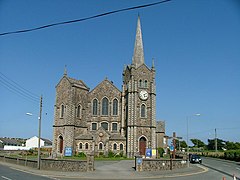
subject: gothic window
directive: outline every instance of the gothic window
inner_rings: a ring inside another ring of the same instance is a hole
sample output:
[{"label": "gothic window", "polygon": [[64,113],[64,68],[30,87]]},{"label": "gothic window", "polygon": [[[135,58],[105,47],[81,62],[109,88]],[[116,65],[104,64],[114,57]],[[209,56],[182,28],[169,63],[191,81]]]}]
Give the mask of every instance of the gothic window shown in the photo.
[{"label": "gothic window", "polygon": [[108,100],[105,96],[102,100],[102,115],[108,115]]},{"label": "gothic window", "polygon": [[92,130],[97,130],[97,123],[92,123]]},{"label": "gothic window", "polygon": [[102,122],[101,124],[101,128],[102,127],[106,130],[108,130],[108,123],[106,122]]},{"label": "gothic window", "polygon": [[100,141],[99,146],[99,150],[103,150],[103,145]]},{"label": "gothic window", "polygon": [[85,149],[88,149],[88,143],[85,144]]},{"label": "gothic window", "polygon": [[123,151],[123,144],[120,144],[120,150]]},{"label": "gothic window", "polygon": [[117,145],[118,144],[114,143],[113,148],[113,150],[117,150]]},{"label": "gothic window", "polygon": [[81,117],[81,107],[82,106],[78,105],[76,111],[76,117],[79,118]]},{"label": "gothic window", "polygon": [[60,114],[60,118],[63,118],[64,116],[64,110],[65,112],[64,104],[61,105]]},{"label": "gothic window", "polygon": [[145,118],[146,116],[146,107],[143,103],[141,106],[141,118]]},{"label": "gothic window", "polygon": [[144,87],[147,88],[148,86],[148,81],[146,79],[144,82]]},{"label": "gothic window", "polygon": [[142,87],[142,80],[140,78],[139,83],[139,87]]},{"label": "gothic window", "polygon": [[98,113],[97,114],[98,107],[98,103],[97,99],[94,99],[92,105],[92,109],[93,107],[92,111],[93,115],[97,115]]},{"label": "gothic window", "polygon": [[118,101],[119,100],[115,99],[113,101],[113,115],[118,115]]},{"label": "gothic window", "polygon": [[117,123],[112,123],[112,131],[117,131]]},{"label": "gothic window", "polygon": [[82,143],[79,143],[79,149],[82,149]]}]

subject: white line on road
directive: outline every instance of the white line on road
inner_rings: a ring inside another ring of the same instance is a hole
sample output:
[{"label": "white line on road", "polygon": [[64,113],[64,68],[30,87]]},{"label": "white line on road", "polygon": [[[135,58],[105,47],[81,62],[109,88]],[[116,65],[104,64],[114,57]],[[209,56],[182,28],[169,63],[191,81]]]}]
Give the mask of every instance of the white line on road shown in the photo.
[{"label": "white line on road", "polygon": [[13,180],[4,176],[1,176],[2,178],[8,180]]},{"label": "white line on road", "polygon": [[223,166],[230,167],[232,166],[225,164],[223,164],[223,165]]},{"label": "white line on road", "polygon": [[238,170],[240,170],[240,168],[235,168]]}]

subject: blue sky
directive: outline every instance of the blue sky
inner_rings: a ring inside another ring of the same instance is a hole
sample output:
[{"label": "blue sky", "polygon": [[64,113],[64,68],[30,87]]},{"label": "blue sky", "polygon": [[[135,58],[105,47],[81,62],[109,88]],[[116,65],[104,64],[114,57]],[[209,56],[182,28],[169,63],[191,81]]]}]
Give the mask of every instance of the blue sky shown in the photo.
[{"label": "blue sky", "polygon": [[[147,8],[118,13],[82,22],[35,31],[27,33],[0,36],[0,72],[26,89],[38,96],[43,95],[42,137],[52,139],[53,114],[55,99],[55,86],[63,75],[65,65],[67,65],[68,76],[77,79],[81,79],[92,89],[108,76],[120,90],[122,82],[122,72],[125,64],[130,64],[133,53],[137,19],[138,12],[141,18],[145,58],[145,63],[151,67],[152,59],[155,58],[157,91],[157,120],[165,120],[167,135],[171,135],[174,130],[178,135],[186,139],[187,126],[186,119],[189,115],[189,137],[201,139],[206,142],[208,138],[214,138],[214,129],[217,128],[218,138],[231,141],[240,141],[240,22],[240,4],[238,0],[174,0],[170,2]],[[48,24],[82,18],[118,9],[150,3],[155,1],[142,0],[134,1],[127,0],[117,1],[72,0],[32,1],[28,0],[16,1],[0,0],[0,33],[30,28]],[[27,138],[37,135],[38,128],[37,119],[39,112],[39,104],[10,91],[0,81],[0,137],[20,137]],[[36,116],[26,116],[25,112],[31,112]],[[196,113],[201,113],[201,117],[192,116]]]}]

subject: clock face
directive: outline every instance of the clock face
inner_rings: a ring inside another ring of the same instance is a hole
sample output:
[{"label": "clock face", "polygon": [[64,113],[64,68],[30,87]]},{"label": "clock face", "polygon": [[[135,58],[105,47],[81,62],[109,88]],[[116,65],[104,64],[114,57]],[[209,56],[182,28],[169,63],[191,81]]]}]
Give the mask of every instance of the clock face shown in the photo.
[{"label": "clock face", "polygon": [[139,95],[140,99],[145,100],[148,98],[148,94],[147,91],[143,90],[141,91],[140,91]]}]

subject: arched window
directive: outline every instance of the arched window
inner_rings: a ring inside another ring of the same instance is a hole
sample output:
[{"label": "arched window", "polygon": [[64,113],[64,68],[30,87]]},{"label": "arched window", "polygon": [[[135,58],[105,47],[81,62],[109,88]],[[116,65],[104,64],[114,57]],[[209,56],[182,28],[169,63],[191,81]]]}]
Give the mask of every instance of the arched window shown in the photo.
[{"label": "arched window", "polygon": [[106,130],[108,130],[108,123],[106,122],[102,122],[101,124],[101,128],[102,127]]},{"label": "arched window", "polygon": [[143,103],[141,106],[141,118],[145,118],[146,116],[146,107]]},{"label": "arched window", "polygon": [[117,150],[117,145],[118,144],[114,143],[113,148],[113,150]]},{"label": "arched window", "polygon": [[117,131],[117,123],[112,123],[112,131]]},{"label": "arched window", "polygon": [[103,150],[103,145],[100,141],[99,146],[99,150]]},{"label": "arched window", "polygon": [[79,143],[79,149],[82,149],[82,143]]},{"label": "arched window", "polygon": [[123,148],[123,144],[120,144],[120,149],[122,152]]},{"label": "arched window", "polygon": [[76,111],[76,117],[79,118],[81,117],[81,107],[82,106],[78,105]]},{"label": "arched window", "polygon": [[88,149],[88,143],[85,144],[85,149]]},{"label": "arched window", "polygon": [[93,115],[97,115],[98,113],[97,114],[98,107],[98,103],[97,99],[94,99],[92,105],[92,109],[93,107],[92,111]]},{"label": "arched window", "polygon": [[60,118],[63,118],[64,116],[64,110],[65,112],[64,104],[61,105],[60,114]]},{"label": "arched window", "polygon": [[148,81],[146,79],[144,82],[144,87],[147,88],[148,86]]},{"label": "arched window", "polygon": [[97,130],[97,123],[92,123],[92,130]]},{"label": "arched window", "polygon": [[140,78],[139,83],[139,87],[142,87],[142,80]]},{"label": "arched window", "polygon": [[102,115],[108,115],[108,100],[105,96],[102,100]]},{"label": "arched window", "polygon": [[119,100],[115,99],[113,101],[113,115],[118,115],[118,101]]}]

